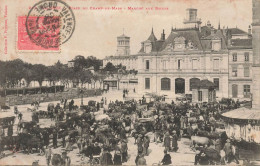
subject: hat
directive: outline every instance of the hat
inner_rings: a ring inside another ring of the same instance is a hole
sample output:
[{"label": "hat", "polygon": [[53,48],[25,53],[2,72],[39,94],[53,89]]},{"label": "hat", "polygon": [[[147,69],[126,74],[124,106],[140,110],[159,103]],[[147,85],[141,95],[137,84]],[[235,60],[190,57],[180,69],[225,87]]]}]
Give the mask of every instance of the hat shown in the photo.
[{"label": "hat", "polygon": [[142,134],[139,134],[138,137],[142,137]]},{"label": "hat", "polygon": [[94,145],[98,145],[98,142],[95,142]]},{"label": "hat", "polygon": [[230,139],[227,139],[226,142],[230,143]]}]

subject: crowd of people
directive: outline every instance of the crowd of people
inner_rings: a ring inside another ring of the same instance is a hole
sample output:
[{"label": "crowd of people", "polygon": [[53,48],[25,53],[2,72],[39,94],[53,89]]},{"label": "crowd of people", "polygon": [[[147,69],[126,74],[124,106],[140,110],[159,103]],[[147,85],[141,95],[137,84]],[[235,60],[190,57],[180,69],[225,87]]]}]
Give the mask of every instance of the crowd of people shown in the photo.
[{"label": "crowd of people", "polygon": [[[191,149],[196,152],[194,164],[226,164],[234,161],[239,164],[237,156],[238,151],[234,142],[227,138],[224,131],[220,131],[221,128],[219,124],[221,112],[238,107],[238,103],[234,102],[224,104],[216,103],[193,104],[191,103],[176,103],[166,104],[165,99],[158,101],[146,102],[144,95],[140,101],[133,100],[127,101],[117,101],[108,103],[106,98],[102,97],[101,102],[89,102],[88,106],[82,106],[81,108],[75,107],[73,98],[67,105],[67,100],[63,100],[55,106],[50,104],[46,111],[46,116],[41,116],[38,109],[33,111],[37,114],[32,114],[35,124],[29,127],[21,126],[19,133],[32,135],[44,141],[36,143],[40,152],[45,154],[47,165],[58,163],[62,163],[62,165],[70,165],[71,160],[68,155],[76,146],[80,155],[82,160],[92,164],[111,165],[121,165],[129,160],[128,149],[128,145],[129,137],[134,137],[137,151],[135,161],[136,165],[147,165],[145,157],[150,154],[149,147],[151,142],[164,145],[164,156],[161,161],[162,165],[174,164],[174,159],[172,159],[170,153],[175,153],[179,150],[178,141],[184,137],[191,139]],[[56,122],[56,125],[49,128],[41,129],[37,123],[40,118],[50,118]],[[51,148],[56,149],[60,144],[64,151],[59,155],[53,153]],[[20,122],[23,117],[19,117],[18,109],[16,106],[14,112]],[[195,139],[198,137],[210,138],[203,142]],[[124,97],[129,92],[124,90]],[[50,144],[50,134],[51,136],[53,145]],[[18,141],[16,147],[22,143]],[[101,110],[103,114],[97,114]],[[12,137],[12,134],[7,135]],[[139,108],[146,108],[144,110]]]}]

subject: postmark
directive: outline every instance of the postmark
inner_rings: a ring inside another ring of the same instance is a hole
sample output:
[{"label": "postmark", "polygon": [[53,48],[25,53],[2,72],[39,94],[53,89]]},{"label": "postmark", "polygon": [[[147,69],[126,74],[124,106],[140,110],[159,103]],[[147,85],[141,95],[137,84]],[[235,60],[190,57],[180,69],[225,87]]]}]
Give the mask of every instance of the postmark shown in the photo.
[{"label": "postmark", "polygon": [[76,22],[74,14],[70,7],[65,2],[58,0],[44,0],[35,4],[30,10],[26,19],[26,30],[29,37],[32,42],[39,46],[46,48],[58,48],[62,44],[68,41],[71,37],[74,31]]}]

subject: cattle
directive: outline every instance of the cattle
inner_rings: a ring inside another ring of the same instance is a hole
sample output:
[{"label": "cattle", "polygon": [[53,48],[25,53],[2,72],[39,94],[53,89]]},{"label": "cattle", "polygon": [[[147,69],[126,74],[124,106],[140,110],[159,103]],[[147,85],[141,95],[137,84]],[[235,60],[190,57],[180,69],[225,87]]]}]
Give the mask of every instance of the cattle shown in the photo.
[{"label": "cattle", "polygon": [[202,146],[209,145],[210,141],[209,138],[205,137],[195,136],[191,136],[191,145],[193,146],[197,144],[197,145]]}]

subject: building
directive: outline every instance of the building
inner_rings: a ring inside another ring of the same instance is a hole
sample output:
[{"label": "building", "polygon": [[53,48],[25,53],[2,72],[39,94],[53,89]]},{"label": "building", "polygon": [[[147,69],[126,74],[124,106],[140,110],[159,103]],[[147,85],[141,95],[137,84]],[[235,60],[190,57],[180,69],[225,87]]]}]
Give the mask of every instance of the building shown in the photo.
[{"label": "building", "polygon": [[252,68],[253,60],[252,43],[251,26],[249,26],[248,32],[246,32],[237,28],[226,29],[225,31],[226,35],[226,39],[228,44],[229,56],[229,97],[230,97],[241,100],[250,100],[251,96],[252,88]]},{"label": "building", "polygon": [[103,59],[103,67],[105,67],[107,63],[111,63],[114,65],[120,65],[120,64],[126,67],[127,70],[132,70],[137,68],[137,59],[138,55],[130,55],[130,37],[127,36],[123,34],[123,35],[117,37],[117,48],[115,56],[108,56]]},{"label": "building", "polygon": [[104,58],[103,61],[103,67],[105,67],[108,62],[109,64],[109,62],[116,66],[116,65],[120,65],[121,63],[121,65],[126,67],[126,70],[130,70],[137,69],[137,61],[138,55],[131,55],[127,56],[109,56]]},{"label": "building", "polygon": [[252,7],[253,12],[253,16],[252,17],[253,21],[252,26],[253,46],[253,64],[252,68],[253,74],[253,93],[252,100],[253,98],[252,104],[253,102],[253,108],[255,108],[260,109],[260,0],[254,0],[252,1],[253,9]]},{"label": "building", "polygon": [[182,29],[173,29],[166,40],[165,37],[164,31],[160,40],[157,39],[153,32],[153,29],[147,40],[141,43],[141,47],[138,58],[138,93],[142,94],[149,93],[156,93],[160,95],[165,95],[171,98],[176,98],[177,94],[191,94],[193,84],[199,80],[208,80],[215,83],[216,87],[216,96],[220,98],[224,97],[228,97],[228,51],[223,32],[221,29],[215,29],[211,27],[199,27],[196,23],[194,27],[194,22],[198,22],[200,25],[200,19],[191,15],[197,15],[197,13],[193,14],[195,10],[188,9],[189,17],[184,20],[184,23],[188,28]]},{"label": "building", "polygon": [[72,60],[68,61],[68,64],[67,64],[69,68],[74,68],[75,67],[75,63],[76,61],[81,59],[85,59],[85,57],[80,55],[76,55],[78,56],[74,56],[76,57]]}]

